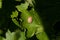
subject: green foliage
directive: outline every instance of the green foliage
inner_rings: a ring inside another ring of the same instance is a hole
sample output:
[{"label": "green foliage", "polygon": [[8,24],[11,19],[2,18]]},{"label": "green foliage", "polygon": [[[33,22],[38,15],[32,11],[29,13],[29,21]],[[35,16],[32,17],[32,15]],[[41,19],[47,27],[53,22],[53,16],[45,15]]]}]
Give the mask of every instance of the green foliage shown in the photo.
[{"label": "green foliage", "polygon": [[18,30],[14,32],[10,32],[9,29],[6,33],[6,38],[4,38],[0,36],[0,40],[25,40],[26,39],[25,34],[25,32],[21,32],[21,31],[17,29]]},{"label": "green foliage", "polygon": [[42,33],[39,33],[35,36],[40,40],[48,40],[48,37],[47,37],[45,32],[40,32]]},{"label": "green foliage", "polygon": [[[47,34],[45,33],[41,18],[39,17],[38,12],[34,9],[34,6],[32,2],[33,0],[26,0],[25,3],[22,3],[20,5],[15,6],[17,10],[14,11],[12,11],[12,14],[10,15],[10,17],[13,22],[15,25],[18,25],[16,27],[18,26],[18,29],[16,29],[14,32],[11,32],[9,29],[6,33],[6,38],[0,37],[1,40],[26,40],[27,38],[30,38],[33,37],[35,34],[38,40],[39,39],[39,40],[49,40]],[[30,21],[28,20],[29,19],[29,17],[32,17],[32,19],[29,20],[32,20],[31,23],[27,22]],[[29,9],[29,7],[33,7],[30,10],[28,10]],[[15,0],[21,2],[21,0]],[[19,12],[22,12],[19,14]],[[20,16],[20,18],[17,17]],[[18,22],[17,20],[19,20]],[[26,29],[28,29],[26,30]],[[13,26],[12,26],[13,27]],[[23,29],[22,28],[23,28]],[[22,29],[22,30],[21,29]],[[23,31],[22,31],[23,30]]]},{"label": "green foliage", "polygon": [[0,9],[2,6],[2,0],[0,0]]},{"label": "green foliage", "polygon": [[22,12],[25,11],[28,7],[29,3],[25,2],[26,3],[21,3],[21,5],[16,6],[18,10]]},{"label": "green foliage", "polygon": [[[22,4],[15,7],[19,10],[18,11],[22,12],[21,13],[20,17],[21,16],[20,20],[21,18],[23,20],[20,25],[24,28],[27,29],[27,37],[29,38],[33,36],[34,36],[35,33],[37,35],[37,33],[40,37],[36,36],[38,37],[39,40],[43,40],[41,39],[45,40],[49,40],[45,32],[44,33],[44,29],[40,18],[39,17],[38,13],[35,11],[34,7],[32,7],[30,11],[27,10],[29,5],[29,2],[24,2],[26,3],[20,3]],[[28,23],[28,18],[31,17],[32,17],[32,23]],[[43,35],[41,34],[38,33],[43,33]],[[14,16],[14,15],[13,14],[13,16]],[[36,18],[37,18],[37,19],[36,20]],[[16,25],[16,22],[15,23]],[[41,36],[42,36],[43,37],[41,37]],[[45,38],[44,39],[44,37],[45,37]]]},{"label": "green foliage", "polygon": [[13,22],[18,26],[20,26],[17,20],[13,18],[16,17],[17,19],[18,13],[16,10],[14,13],[13,11],[11,17]]}]

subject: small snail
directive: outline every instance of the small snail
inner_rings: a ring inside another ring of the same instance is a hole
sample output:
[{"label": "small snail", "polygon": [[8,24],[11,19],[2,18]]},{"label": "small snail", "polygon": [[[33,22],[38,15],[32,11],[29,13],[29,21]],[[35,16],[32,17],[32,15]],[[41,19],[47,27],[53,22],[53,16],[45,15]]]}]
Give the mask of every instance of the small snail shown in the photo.
[{"label": "small snail", "polygon": [[32,17],[30,17],[32,16],[28,17],[28,23],[32,23]]}]

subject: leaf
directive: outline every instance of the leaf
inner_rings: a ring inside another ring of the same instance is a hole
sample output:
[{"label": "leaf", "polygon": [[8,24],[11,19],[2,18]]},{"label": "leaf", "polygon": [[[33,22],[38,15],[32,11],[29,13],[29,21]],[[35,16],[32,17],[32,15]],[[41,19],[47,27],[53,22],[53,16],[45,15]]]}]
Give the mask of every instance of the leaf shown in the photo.
[{"label": "leaf", "polygon": [[13,22],[19,27],[20,27],[20,25],[16,19],[12,19]]},{"label": "leaf", "polygon": [[21,5],[16,6],[17,9],[21,12],[22,12],[27,9],[29,4],[26,2],[25,3],[21,3]]},{"label": "leaf", "polygon": [[36,32],[36,28],[34,27],[30,27],[28,28],[27,26],[27,36],[28,38],[32,37],[35,33]]},{"label": "leaf", "polygon": [[6,34],[6,39],[3,40],[25,40],[26,39],[25,34],[25,32],[21,32],[21,31],[17,29],[15,32],[10,32],[8,29],[8,32]]},{"label": "leaf", "polygon": [[0,8],[2,8],[2,0],[0,0]]},{"label": "leaf", "polygon": [[15,12],[12,12],[11,18],[17,17],[18,16],[18,12],[17,11],[13,11]]},{"label": "leaf", "polygon": [[6,34],[6,40],[16,40],[15,33],[16,32],[12,32],[12,34],[8,29],[8,32]]},{"label": "leaf", "polygon": [[[18,27],[20,27],[20,25],[18,22],[15,18],[17,18],[18,15],[18,12],[16,11],[15,12],[12,12],[12,15],[11,15],[12,20]],[[16,17],[14,18],[14,17]]]},{"label": "leaf", "polygon": [[[35,33],[37,37],[39,40],[48,40],[48,38],[45,32],[44,33],[44,28],[42,22],[40,17],[39,19],[38,11],[37,13],[33,7],[32,9],[28,11],[27,8],[28,8],[28,4],[26,3],[23,4],[23,3],[20,5],[15,7],[19,10],[18,11],[22,12],[21,13],[21,19],[23,20],[22,25],[23,27],[27,29],[27,37],[29,38],[33,36]],[[29,17],[32,17],[31,21],[32,19],[32,21],[33,22],[29,23],[28,22]],[[31,3],[32,0],[29,0],[27,1]],[[45,37],[45,38],[44,39],[44,37]]]},{"label": "leaf", "polygon": [[18,29],[15,31],[15,35],[17,39],[15,40],[25,40],[26,39],[24,30],[23,32]]},{"label": "leaf", "polygon": [[34,0],[27,0],[28,3],[32,5],[33,5],[32,1]]},{"label": "leaf", "polygon": [[49,39],[46,34],[45,32],[41,32],[37,34],[36,35],[37,39],[42,40],[49,40]]},{"label": "leaf", "polygon": [[20,32],[20,36],[19,40],[25,40],[26,39],[25,34],[25,32]]},{"label": "leaf", "polygon": [[[43,25],[42,24],[36,11],[32,10],[29,11],[25,10],[24,10],[21,15],[21,19],[25,21],[22,22],[22,26],[26,28],[27,28],[27,37],[32,37],[35,33],[37,29],[38,27],[42,27],[42,28],[44,27],[39,25]],[[30,23],[28,23],[28,18],[31,17],[32,17],[32,22]],[[37,32],[41,32],[39,31],[37,31]]]},{"label": "leaf", "polygon": [[35,34],[37,34],[41,32],[44,32],[44,29],[42,25],[36,25],[38,26]]}]

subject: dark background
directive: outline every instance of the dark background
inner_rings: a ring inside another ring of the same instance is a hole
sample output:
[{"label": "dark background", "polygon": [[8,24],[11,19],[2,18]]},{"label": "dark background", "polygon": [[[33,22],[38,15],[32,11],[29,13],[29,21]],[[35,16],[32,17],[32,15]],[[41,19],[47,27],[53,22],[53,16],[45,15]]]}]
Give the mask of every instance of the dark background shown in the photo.
[{"label": "dark background", "polygon": [[[60,2],[58,1],[52,0],[46,1],[48,0],[35,0],[36,2],[35,8],[37,12],[38,11],[39,12],[39,16],[40,16],[43,22],[44,27],[47,34],[50,39],[51,40],[53,39],[58,40],[58,38],[57,37],[60,36],[59,32],[60,34]],[[20,4],[20,2],[16,2],[15,0],[3,0],[3,4],[1,9],[0,10],[0,29],[1,29],[5,32],[3,34],[7,31],[8,27],[11,31],[15,30],[17,27],[14,26],[16,26],[12,21],[10,17],[10,15],[13,13],[11,12],[16,10],[15,6]],[[3,36],[5,35],[1,35]],[[22,2],[23,2],[23,1],[22,0]],[[12,28],[12,26],[13,26],[13,27]],[[13,30],[12,30],[12,29],[13,29]],[[60,37],[59,37],[59,38],[60,38]]]},{"label": "dark background", "polygon": [[[36,3],[36,5],[37,11],[41,12],[39,13],[41,18],[42,18],[45,29],[46,32],[51,40],[54,40],[52,39],[56,40],[60,40],[60,39],[59,39],[56,37],[60,36],[60,2],[57,0],[58,1],[54,0],[47,0],[49,1],[43,0],[36,0],[37,5]],[[37,3],[37,1],[38,1],[38,2]],[[59,37],[59,38],[60,38],[60,37]]]}]

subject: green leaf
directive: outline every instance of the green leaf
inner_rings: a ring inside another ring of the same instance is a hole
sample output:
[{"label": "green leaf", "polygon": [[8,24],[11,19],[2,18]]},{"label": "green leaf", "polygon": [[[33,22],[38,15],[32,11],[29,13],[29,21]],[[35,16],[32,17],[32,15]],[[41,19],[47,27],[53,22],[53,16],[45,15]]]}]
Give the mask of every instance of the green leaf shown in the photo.
[{"label": "green leaf", "polygon": [[25,3],[21,3],[21,5],[16,6],[17,9],[22,12],[27,9],[29,4],[26,2]]},{"label": "green leaf", "polygon": [[18,12],[17,11],[13,11],[15,12],[12,12],[11,18],[17,17],[18,16]]},{"label": "green leaf", "polygon": [[8,29],[8,32],[6,34],[6,40],[16,40],[15,33],[16,32],[12,32],[12,34]]},{"label": "green leaf", "polygon": [[15,40],[25,40],[26,39],[24,30],[23,32],[18,29],[15,31],[15,35],[17,39]]},{"label": "green leaf", "polygon": [[32,27],[27,27],[27,36],[28,38],[32,37],[35,33],[36,31],[36,27],[34,27],[30,26]]},{"label": "green leaf", "polygon": [[[27,37],[32,37],[35,33],[37,29],[38,28],[42,27],[43,28],[41,21],[39,18],[38,14],[37,13],[33,8],[31,11],[24,10],[21,15],[22,20],[25,20],[22,22],[22,26],[26,28],[27,28]],[[28,19],[31,15],[32,19],[32,23],[28,23]],[[43,29],[39,31],[36,32],[39,33],[41,31],[43,31]]]},{"label": "green leaf", "polygon": [[[18,12],[17,11],[12,12],[12,15],[11,15],[12,20],[18,27],[20,27],[20,25],[18,21],[15,18],[17,18],[18,15]],[[16,17],[14,18],[14,17]]]},{"label": "green leaf", "polygon": [[25,40],[26,39],[25,34],[25,32],[20,32],[20,36],[19,40]]},{"label": "green leaf", "polygon": [[42,40],[49,40],[45,32],[41,32],[37,34],[36,35],[37,39]]},{"label": "green leaf", "polygon": [[0,8],[2,8],[2,0],[0,0]]},{"label": "green leaf", "polygon": [[6,34],[6,39],[3,40],[25,40],[26,39],[25,34],[25,32],[21,32],[21,31],[17,29],[15,32],[10,32],[8,29],[8,32]]},{"label": "green leaf", "polygon": [[12,19],[13,22],[19,27],[21,27],[17,20],[16,19]]},{"label": "green leaf", "polygon": [[34,0],[26,0],[29,4],[33,5],[32,1]]},{"label": "green leaf", "polygon": [[[28,8],[28,3],[32,3],[31,2],[33,1],[31,0],[26,0],[29,2],[27,3],[24,3],[20,5],[15,7],[21,12],[21,19],[23,20],[22,25],[23,27],[27,29],[27,37],[29,38],[33,36],[35,33],[37,37],[39,40],[48,40],[48,38],[45,32],[44,33],[44,29],[40,16],[39,18],[38,11],[37,13],[33,7],[32,9],[28,11],[27,8]],[[33,22],[29,23],[28,22],[29,17],[32,17],[31,21],[32,19],[32,21]],[[44,37],[45,37],[45,38],[44,39]]]},{"label": "green leaf", "polygon": [[36,25],[38,26],[36,30],[36,33],[34,34],[37,34],[41,32],[44,32],[44,29],[42,25]]}]

